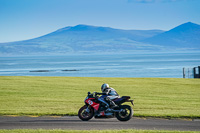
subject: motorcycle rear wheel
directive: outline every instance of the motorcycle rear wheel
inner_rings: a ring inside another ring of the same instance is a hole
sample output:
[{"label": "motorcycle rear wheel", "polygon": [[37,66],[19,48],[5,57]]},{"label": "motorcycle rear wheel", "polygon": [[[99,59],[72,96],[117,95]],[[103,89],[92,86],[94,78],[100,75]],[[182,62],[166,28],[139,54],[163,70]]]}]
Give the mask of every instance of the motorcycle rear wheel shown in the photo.
[{"label": "motorcycle rear wheel", "polygon": [[78,115],[81,120],[86,121],[90,120],[94,115],[94,111],[90,106],[89,108],[89,112],[88,112],[85,110],[89,107],[86,105],[85,105],[79,109]]},{"label": "motorcycle rear wheel", "polygon": [[123,111],[119,112],[116,113],[116,118],[120,121],[127,121],[131,119],[133,115],[133,111],[131,107],[128,105],[122,105],[121,104],[120,109],[123,109]]}]

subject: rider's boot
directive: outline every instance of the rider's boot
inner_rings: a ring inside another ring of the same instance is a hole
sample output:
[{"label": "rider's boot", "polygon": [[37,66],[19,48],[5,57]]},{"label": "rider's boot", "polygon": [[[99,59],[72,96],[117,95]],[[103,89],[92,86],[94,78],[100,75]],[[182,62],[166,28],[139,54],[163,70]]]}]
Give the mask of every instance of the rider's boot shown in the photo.
[{"label": "rider's boot", "polygon": [[112,109],[116,107],[118,107],[108,96],[107,98],[106,96],[105,101],[108,101],[106,102],[110,104],[109,105],[110,109]]},{"label": "rider's boot", "polygon": [[115,101],[110,101],[110,108],[112,109],[116,107],[119,107],[113,102]]}]

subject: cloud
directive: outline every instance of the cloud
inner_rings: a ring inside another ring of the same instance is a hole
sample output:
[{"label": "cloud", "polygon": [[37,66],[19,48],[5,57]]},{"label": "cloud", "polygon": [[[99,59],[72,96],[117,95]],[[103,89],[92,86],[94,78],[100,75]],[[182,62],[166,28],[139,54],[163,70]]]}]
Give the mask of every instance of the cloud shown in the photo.
[{"label": "cloud", "polygon": [[128,2],[132,2],[135,3],[133,2],[138,3],[162,3],[173,2],[182,1],[186,1],[184,0],[128,0]]}]

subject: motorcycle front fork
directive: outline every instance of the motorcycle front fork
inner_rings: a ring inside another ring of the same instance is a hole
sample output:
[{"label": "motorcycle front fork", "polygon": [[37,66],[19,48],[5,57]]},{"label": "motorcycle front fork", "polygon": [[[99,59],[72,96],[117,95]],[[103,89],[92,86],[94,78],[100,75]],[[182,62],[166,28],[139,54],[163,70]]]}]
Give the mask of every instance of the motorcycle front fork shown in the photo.
[{"label": "motorcycle front fork", "polygon": [[88,114],[90,111],[90,106],[87,106],[86,110],[85,110]]}]

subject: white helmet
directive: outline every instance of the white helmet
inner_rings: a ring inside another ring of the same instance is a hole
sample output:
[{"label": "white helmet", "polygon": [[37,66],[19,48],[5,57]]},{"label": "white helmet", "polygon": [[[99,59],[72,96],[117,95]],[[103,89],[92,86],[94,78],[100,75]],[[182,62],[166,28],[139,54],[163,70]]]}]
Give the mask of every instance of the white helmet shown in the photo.
[{"label": "white helmet", "polygon": [[101,91],[104,92],[105,90],[105,89],[109,88],[109,85],[107,84],[103,84],[101,87]]}]

